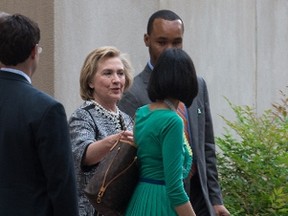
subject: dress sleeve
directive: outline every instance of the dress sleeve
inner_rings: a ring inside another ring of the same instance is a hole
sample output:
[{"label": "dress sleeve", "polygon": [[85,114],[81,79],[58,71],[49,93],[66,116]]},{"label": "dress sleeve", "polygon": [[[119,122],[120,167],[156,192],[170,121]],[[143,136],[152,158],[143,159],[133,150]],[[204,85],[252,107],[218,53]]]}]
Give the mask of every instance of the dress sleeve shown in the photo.
[{"label": "dress sleeve", "polygon": [[164,174],[167,191],[168,196],[173,207],[175,207],[184,203],[188,201],[189,199],[184,189],[183,178],[183,141],[184,143],[183,136],[183,123],[179,116],[175,114],[174,118],[169,118],[161,134],[163,135],[162,149],[164,172]]}]

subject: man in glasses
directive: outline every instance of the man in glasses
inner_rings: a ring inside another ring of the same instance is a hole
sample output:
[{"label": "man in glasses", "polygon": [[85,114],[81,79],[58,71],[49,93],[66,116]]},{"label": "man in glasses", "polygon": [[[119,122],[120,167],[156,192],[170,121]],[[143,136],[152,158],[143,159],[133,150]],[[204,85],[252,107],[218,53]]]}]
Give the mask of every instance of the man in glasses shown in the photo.
[{"label": "man in glasses", "polygon": [[63,106],[51,97],[33,87],[30,80],[36,70],[42,49],[39,45],[40,37],[40,31],[37,24],[24,15],[7,15],[0,19],[0,60],[1,64],[0,75],[0,171],[1,175],[0,182],[0,215],[51,216],[60,216],[65,215],[74,216],[78,215],[75,179],[73,161],[69,137],[66,114]]}]

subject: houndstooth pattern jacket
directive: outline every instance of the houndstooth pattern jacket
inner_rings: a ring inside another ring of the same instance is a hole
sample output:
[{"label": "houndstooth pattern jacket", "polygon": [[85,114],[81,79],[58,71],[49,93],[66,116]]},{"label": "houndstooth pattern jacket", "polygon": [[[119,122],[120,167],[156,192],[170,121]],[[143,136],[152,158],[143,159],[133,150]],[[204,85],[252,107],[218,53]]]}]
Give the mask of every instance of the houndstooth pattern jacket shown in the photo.
[{"label": "houndstooth pattern jacket", "polygon": [[[85,154],[86,150],[89,145],[97,140],[100,140],[110,135],[115,134],[121,131],[121,125],[119,119],[108,114],[92,102],[94,101],[85,101],[80,107],[76,109],[69,119],[69,125],[70,135],[72,146],[77,184],[78,195],[79,213],[80,216],[93,216],[95,211],[95,210],[86,197],[83,191],[93,174],[97,165],[89,166],[83,166],[82,159]],[[132,119],[128,115],[123,112],[119,110],[119,114],[123,117],[125,126],[131,131],[133,127]]]}]

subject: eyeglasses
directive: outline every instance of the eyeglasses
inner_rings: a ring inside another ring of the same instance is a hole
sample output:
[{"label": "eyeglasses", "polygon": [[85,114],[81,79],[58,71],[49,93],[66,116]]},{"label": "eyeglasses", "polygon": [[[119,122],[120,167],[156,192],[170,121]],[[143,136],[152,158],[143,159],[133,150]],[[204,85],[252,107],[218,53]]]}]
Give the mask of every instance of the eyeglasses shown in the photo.
[{"label": "eyeglasses", "polygon": [[43,50],[43,48],[38,45],[40,44],[36,44],[37,48],[38,54],[41,54]]}]

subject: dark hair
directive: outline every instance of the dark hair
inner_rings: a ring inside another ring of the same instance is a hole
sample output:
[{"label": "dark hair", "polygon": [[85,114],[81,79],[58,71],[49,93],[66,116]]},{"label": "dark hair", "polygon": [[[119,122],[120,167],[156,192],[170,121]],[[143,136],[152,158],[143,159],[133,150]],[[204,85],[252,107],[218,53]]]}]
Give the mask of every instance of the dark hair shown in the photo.
[{"label": "dark hair", "polygon": [[153,24],[154,20],[159,18],[162,19],[172,21],[177,20],[181,20],[182,24],[182,29],[184,33],[184,23],[183,21],[177,14],[170,10],[159,10],[151,15],[148,21],[147,28],[147,34],[150,34],[152,32]]},{"label": "dark hair", "polygon": [[171,98],[176,99],[181,101],[188,107],[191,105],[198,92],[198,85],[196,73],[192,60],[186,52],[181,49],[173,48],[168,48],[161,54],[152,72],[148,85],[148,95],[151,101],[154,102],[157,100],[163,100],[167,98]]},{"label": "dark hair", "polygon": [[31,52],[35,45],[39,43],[40,39],[40,30],[37,24],[24,15],[14,14],[6,17],[4,21],[0,22],[0,61],[5,65],[11,65],[15,66],[20,63],[24,62],[29,56]]},{"label": "dark hair", "polygon": [[4,21],[10,14],[6,13],[7,12],[0,11],[0,22]]}]

